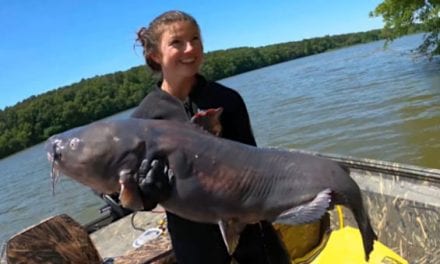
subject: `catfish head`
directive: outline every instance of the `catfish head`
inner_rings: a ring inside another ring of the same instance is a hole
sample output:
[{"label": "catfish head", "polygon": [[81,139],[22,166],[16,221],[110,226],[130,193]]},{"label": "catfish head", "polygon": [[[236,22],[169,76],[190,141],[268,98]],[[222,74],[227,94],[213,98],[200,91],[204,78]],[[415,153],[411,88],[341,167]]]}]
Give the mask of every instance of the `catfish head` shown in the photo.
[{"label": "catfish head", "polygon": [[[122,121],[118,123],[104,121],[73,129],[53,136],[48,139],[45,147],[49,160],[52,164],[52,178],[60,173],[70,177],[100,193],[110,194],[120,192],[121,203],[126,204],[133,204],[128,208],[139,207],[139,196],[136,182],[134,176],[138,169],[145,155],[146,147],[145,141],[138,137],[136,131],[137,128],[131,126],[127,128]],[[128,201],[131,199],[136,199],[137,196],[137,201]]]},{"label": "catfish head", "polygon": [[[149,167],[146,152],[147,128],[141,125],[142,121],[135,119],[127,119],[115,121],[99,121],[58,134],[54,135],[48,139],[45,147],[49,160],[52,164],[52,182],[54,183],[60,173],[69,177],[91,188],[97,192],[106,194],[119,193],[119,198],[123,207],[138,210],[143,209],[143,197],[138,185],[140,167],[143,172],[147,171]],[[216,135],[221,134],[220,116],[223,108],[203,110],[195,115],[191,121],[195,124]],[[158,140],[156,137],[148,140]]]}]

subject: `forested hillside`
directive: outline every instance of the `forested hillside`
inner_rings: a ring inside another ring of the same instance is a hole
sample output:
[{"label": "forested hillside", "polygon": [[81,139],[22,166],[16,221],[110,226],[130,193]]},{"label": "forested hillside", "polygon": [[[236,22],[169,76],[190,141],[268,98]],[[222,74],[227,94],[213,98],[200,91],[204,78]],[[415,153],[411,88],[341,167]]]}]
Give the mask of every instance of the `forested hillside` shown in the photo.
[{"label": "forested hillside", "polygon": [[[0,158],[34,145],[47,139],[50,135],[106,117],[136,106],[148,92],[157,79],[145,66],[138,66],[125,71],[117,72],[82,80],[78,82],[37,96],[33,96],[13,106],[0,111]],[[202,72],[208,79],[217,80],[266,66],[346,46],[378,40],[383,38],[380,29],[366,32],[321,37],[299,41],[258,47],[245,47],[214,51],[206,54]]]}]

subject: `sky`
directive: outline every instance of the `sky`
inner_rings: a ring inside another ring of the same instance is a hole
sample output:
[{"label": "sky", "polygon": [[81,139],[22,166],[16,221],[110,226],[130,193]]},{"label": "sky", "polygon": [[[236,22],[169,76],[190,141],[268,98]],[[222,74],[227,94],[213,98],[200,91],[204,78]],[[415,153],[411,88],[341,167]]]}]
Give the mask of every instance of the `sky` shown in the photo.
[{"label": "sky", "polygon": [[129,0],[125,1],[109,0],[0,0],[0,110],[13,105],[31,96],[36,95],[99,75],[120,71],[144,64],[141,48],[135,46],[136,31],[149,23],[153,18],[168,10],[182,10],[195,17],[201,28],[205,51],[209,51],[239,47],[258,47],[272,44],[323,36],[364,31],[381,28],[383,23],[381,18],[369,18],[370,13],[382,0],[279,0],[275,1],[263,0],[224,0],[220,1],[198,0]]}]

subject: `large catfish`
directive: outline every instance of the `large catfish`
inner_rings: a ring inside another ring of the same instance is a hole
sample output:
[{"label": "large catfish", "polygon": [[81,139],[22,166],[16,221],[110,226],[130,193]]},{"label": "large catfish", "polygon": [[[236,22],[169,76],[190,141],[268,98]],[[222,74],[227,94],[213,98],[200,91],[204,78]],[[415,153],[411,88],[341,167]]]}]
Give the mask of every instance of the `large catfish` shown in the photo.
[{"label": "large catfish", "polygon": [[142,197],[136,186],[137,175],[140,167],[157,158],[166,159],[169,169],[173,172],[171,196],[160,204],[166,209],[180,216],[194,221],[219,224],[226,244],[230,252],[234,250],[241,231],[245,224],[266,220],[290,224],[300,224],[318,220],[336,204],[344,205],[351,210],[361,232],[365,254],[367,261],[377,237],[372,228],[363,203],[359,187],[349,175],[348,169],[331,160],[303,153],[264,148],[259,148],[216,137],[194,125],[195,124],[161,120],[127,119],[111,121],[100,121],[53,136],[47,141],[46,148],[54,171],[60,172],[101,193],[112,193],[119,192],[122,205],[135,210],[142,209]]}]

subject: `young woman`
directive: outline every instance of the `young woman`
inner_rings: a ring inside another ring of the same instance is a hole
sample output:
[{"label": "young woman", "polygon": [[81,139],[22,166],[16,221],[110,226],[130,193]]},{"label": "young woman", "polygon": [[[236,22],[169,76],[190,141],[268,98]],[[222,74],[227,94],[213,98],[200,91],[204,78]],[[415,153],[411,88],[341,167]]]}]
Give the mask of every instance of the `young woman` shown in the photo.
[{"label": "young woman", "polygon": [[[223,112],[221,117],[222,131],[222,137],[252,145],[256,144],[251,128],[248,113],[243,100],[237,92],[218,83],[207,81],[199,72],[203,59],[203,45],[199,27],[194,18],[184,12],[172,11],[163,14],[152,21],[148,27],[141,28],[138,33],[138,41],[142,44],[144,56],[147,64],[152,70],[160,73],[162,78],[155,88],[147,95],[131,116],[139,118],[179,120],[187,123],[198,109],[203,109],[223,107]],[[228,253],[217,225],[192,222],[171,213],[167,212],[168,228],[174,250],[178,263],[230,263],[231,259]],[[270,223],[264,222],[247,226],[241,235],[239,243],[233,257],[240,263],[291,263],[281,241]]]}]

